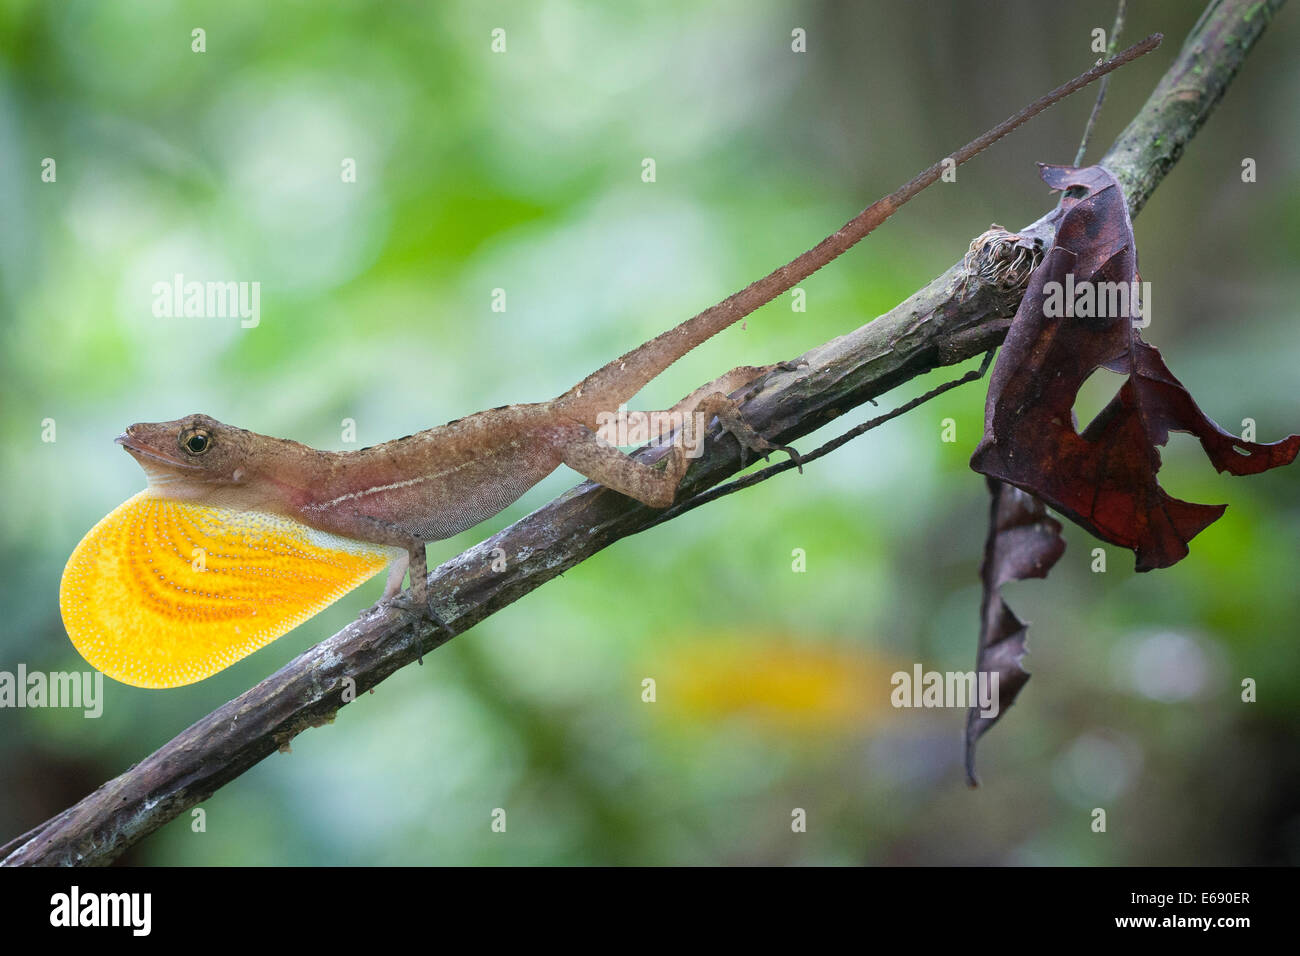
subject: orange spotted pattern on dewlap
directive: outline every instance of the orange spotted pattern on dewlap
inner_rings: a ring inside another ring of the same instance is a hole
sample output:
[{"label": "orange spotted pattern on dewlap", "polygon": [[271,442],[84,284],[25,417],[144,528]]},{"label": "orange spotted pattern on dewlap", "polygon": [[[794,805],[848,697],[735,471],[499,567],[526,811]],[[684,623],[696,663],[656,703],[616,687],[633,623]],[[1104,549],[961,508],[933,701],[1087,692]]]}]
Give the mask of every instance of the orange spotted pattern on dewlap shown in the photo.
[{"label": "orange spotted pattern on dewlap", "polygon": [[317,531],[282,516],[257,512],[240,512],[161,498],[146,490],[126,501],[97,524],[78,545],[65,568],[60,588],[60,605],[65,627],[75,647],[90,664],[114,679],[139,687],[162,688],[190,684],[220,671],[292,629],[383,569],[399,553],[396,549],[360,542]]}]

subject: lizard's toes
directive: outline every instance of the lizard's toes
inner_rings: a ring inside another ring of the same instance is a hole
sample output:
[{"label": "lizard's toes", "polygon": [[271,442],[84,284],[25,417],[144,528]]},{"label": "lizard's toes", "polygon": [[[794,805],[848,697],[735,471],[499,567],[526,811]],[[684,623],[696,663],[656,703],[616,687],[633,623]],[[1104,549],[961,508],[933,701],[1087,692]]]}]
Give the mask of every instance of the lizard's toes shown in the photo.
[{"label": "lizard's toes", "polygon": [[769,441],[740,419],[729,417],[725,420],[720,419],[724,430],[735,437],[739,444],[742,469],[748,462],[747,452],[751,452],[767,460],[772,451],[785,451],[795,463],[800,473],[802,473],[802,461],[797,451],[791,446],[776,444]]},{"label": "lizard's toes", "polygon": [[783,445],[773,445],[771,449],[785,452],[795,464],[798,473],[802,475],[802,458],[796,449],[791,446]]}]

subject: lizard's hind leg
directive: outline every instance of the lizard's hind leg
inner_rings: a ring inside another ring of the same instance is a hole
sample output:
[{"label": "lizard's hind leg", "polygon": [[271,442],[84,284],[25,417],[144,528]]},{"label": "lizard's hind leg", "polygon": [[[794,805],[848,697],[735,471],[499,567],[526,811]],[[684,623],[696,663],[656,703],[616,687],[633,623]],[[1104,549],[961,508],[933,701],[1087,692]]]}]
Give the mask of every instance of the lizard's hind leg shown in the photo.
[{"label": "lizard's hind leg", "polygon": [[[710,420],[716,416],[723,430],[735,437],[740,445],[742,468],[746,463],[747,452],[752,452],[765,458],[773,451],[784,451],[801,467],[799,454],[793,447],[771,443],[743,420],[739,406],[749,395],[734,399],[729,394],[751,384],[775,369],[793,370],[792,363],[783,362],[761,367],[745,366],[735,368],[709,383],[693,391],[678,402],[666,413],[650,413],[652,423],[656,421],[666,424],[680,423],[688,444],[696,448]],[[662,433],[661,429],[652,431],[652,439]]]},{"label": "lizard's hind leg", "polygon": [[715,415],[724,431],[736,438],[740,446],[741,463],[742,469],[747,463],[747,452],[752,452],[766,459],[772,451],[783,451],[788,454],[802,474],[800,454],[791,446],[776,444],[765,438],[744,420],[739,411],[739,402],[720,392],[715,392],[700,399],[693,409],[691,414],[706,423]]},{"label": "lizard's hind leg", "polygon": [[[647,465],[621,452],[617,446],[583,424],[574,423],[557,438],[563,463],[594,481],[655,508],[665,508],[672,504],[690,458],[699,449],[709,422],[716,416],[723,428],[741,443],[742,464],[748,450],[765,456],[774,450],[784,450],[798,463],[800,458],[794,448],[769,442],[744,421],[739,412],[739,401],[725,394],[751,382],[774,368],[790,366],[783,362],[778,366],[736,368],[688,395],[666,412],[619,412],[615,434],[635,435],[635,442],[614,438],[622,445],[657,439],[674,430],[673,442],[663,468]],[[611,423],[602,424],[602,431]]]},{"label": "lizard's hind leg", "polygon": [[562,447],[562,462],[590,479],[654,508],[665,508],[672,504],[679,484],[686,470],[686,453],[680,442],[674,443],[662,469],[631,458],[584,426],[575,425],[565,431]]}]

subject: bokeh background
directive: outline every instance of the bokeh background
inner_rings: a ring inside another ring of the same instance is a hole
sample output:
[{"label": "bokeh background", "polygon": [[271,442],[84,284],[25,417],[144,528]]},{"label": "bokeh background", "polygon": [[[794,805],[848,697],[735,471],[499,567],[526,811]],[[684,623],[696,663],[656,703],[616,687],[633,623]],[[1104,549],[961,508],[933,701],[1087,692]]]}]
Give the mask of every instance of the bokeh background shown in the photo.
[{"label": "bokeh background", "polygon": [[[86,529],[144,484],[138,466],[111,442],[126,424],[203,412],[258,431],[339,449],[346,417],[367,445],[502,403],[540,400],[808,247],[867,203],[1091,62],[1090,29],[1111,26],[1112,3],[466,2],[417,3],[0,3],[0,461],[0,669],[83,669],[57,614],[61,566]],[[1029,687],[981,748],[982,788],[968,791],[960,774],[962,712],[892,710],[888,675],[899,669],[967,670],[974,664],[985,485],[966,465],[980,432],[984,385],[964,386],[821,461],[610,548],[392,679],[206,801],[206,833],[177,819],[125,858],[149,864],[861,863],[1211,864],[1300,862],[1300,664],[1296,575],[1300,506],[1294,468],[1246,480],[1217,475],[1189,438],[1174,436],[1161,480],[1177,496],[1232,505],[1176,568],[1136,576],[1131,555],[1108,547],[1106,573],[1092,573],[1094,540],[1071,525],[1067,553],[1049,579],[1009,586],[1010,603],[1032,623]],[[1144,278],[1152,281],[1157,319],[1147,334],[1211,415],[1231,430],[1253,417],[1264,441],[1300,428],[1295,371],[1300,364],[1300,183],[1298,14],[1287,9],[1269,30],[1219,109],[1135,223]],[[806,314],[782,299],[703,347],[645,390],[637,407],[659,408],[731,366],[790,358],[885,311],[952,263],[988,224],[1025,225],[1051,206],[1033,163],[1071,161],[1093,97],[1076,95],[921,197],[861,247],[806,283]],[[0,841],[59,811],[350,620],[381,593],[379,577],[296,631],[217,676],[183,690],[145,691],[107,681],[103,718],[62,710],[0,710]],[[1197,2],[1135,3],[1125,40],[1164,30],[1165,47],[1115,76],[1089,159],[1096,159],[1144,100],[1199,13]],[[261,323],[153,317],[151,287],[179,272],[192,279],[261,282]],[[578,477],[563,468],[499,517],[429,550],[437,564],[567,489]],[[1079,417],[1100,409],[1115,380],[1085,388]],[[907,399],[952,372],[911,383],[884,401]],[[1242,157],[1258,161],[1258,183],[1240,182]],[[1258,703],[1240,702],[1242,678],[1258,680]],[[1107,833],[1090,832],[1092,807],[1108,810]],[[804,446],[865,418],[860,408]],[[790,832],[794,807],[808,811],[808,832]],[[644,677],[658,680],[658,702],[641,702]],[[791,52],[793,28],[807,30],[807,53]],[[508,811],[506,834],[489,830],[496,807]],[[507,53],[490,52],[495,27],[506,29]],[[43,158],[57,160],[57,182],[41,182]],[[942,419],[956,420],[957,442],[941,442]],[[641,181],[643,158],[656,159],[657,182]],[[356,159],[357,182],[341,182],[343,159]],[[507,290],[507,311],[491,311],[492,289]],[[206,30],[206,53],[191,52],[193,28]],[[793,549],[807,552],[807,572],[792,572]]]}]

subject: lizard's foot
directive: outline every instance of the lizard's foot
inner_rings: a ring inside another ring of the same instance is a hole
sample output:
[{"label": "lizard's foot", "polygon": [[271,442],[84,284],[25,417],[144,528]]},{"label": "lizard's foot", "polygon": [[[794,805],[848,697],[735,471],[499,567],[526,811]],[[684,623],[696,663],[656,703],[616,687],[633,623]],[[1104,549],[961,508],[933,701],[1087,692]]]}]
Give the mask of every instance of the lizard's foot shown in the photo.
[{"label": "lizard's foot", "polygon": [[456,634],[438,612],[432,596],[427,594],[427,589],[421,588],[417,590],[425,593],[412,593],[418,589],[408,589],[395,603],[416,615],[412,627],[412,635],[417,647],[417,662],[422,666],[423,649],[420,634],[420,625],[425,620],[429,621],[452,637]]},{"label": "lizard's foot", "polygon": [[747,452],[753,452],[767,460],[772,451],[783,451],[794,461],[799,472],[802,473],[802,460],[797,450],[790,446],[776,444],[769,441],[753,429],[740,415],[738,403],[726,396],[716,395],[708,398],[709,411],[716,416],[724,431],[736,438],[740,446],[742,468],[747,464]]},{"label": "lizard's foot", "polygon": [[456,636],[447,623],[438,613],[431,600],[425,603],[415,603],[413,607],[419,616],[412,625],[412,634],[417,647],[417,662],[421,667],[423,663],[423,648],[420,634],[421,628],[421,619],[426,619],[445,632],[450,636]]}]

